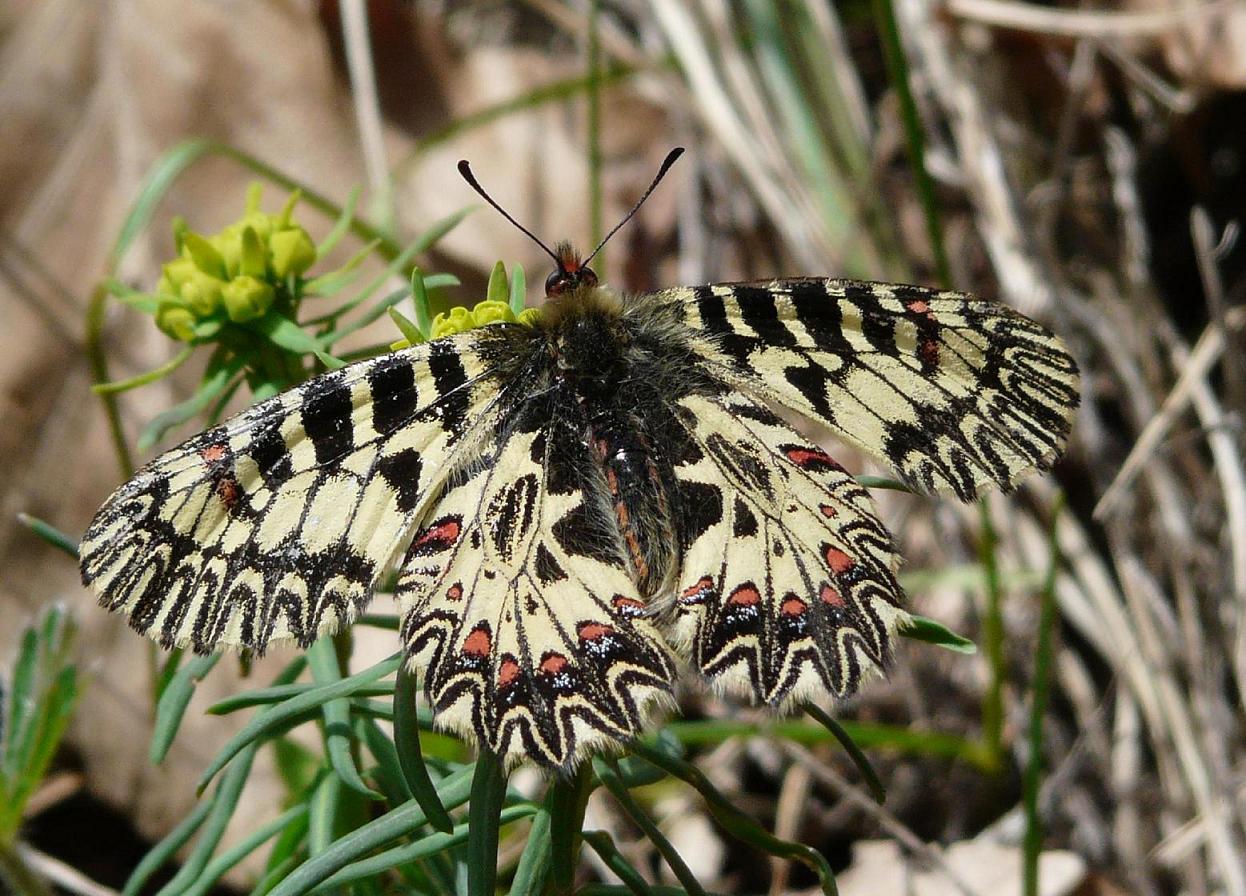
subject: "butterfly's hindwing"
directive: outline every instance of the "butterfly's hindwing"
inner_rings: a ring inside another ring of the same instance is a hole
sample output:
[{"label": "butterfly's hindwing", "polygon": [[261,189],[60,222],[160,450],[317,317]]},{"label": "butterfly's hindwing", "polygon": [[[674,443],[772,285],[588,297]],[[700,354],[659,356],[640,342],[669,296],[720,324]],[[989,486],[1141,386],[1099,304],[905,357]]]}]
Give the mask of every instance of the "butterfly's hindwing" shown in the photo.
[{"label": "butterfly's hindwing", "polygon": [[675,471],[680,480],[682,561],[670,639],[684,648],[692,664],[720,688],[762,702],[779,705],[816,698],[829,692],[840,698],[852,694],[864,678],[881,670],[890,657],[890,637],[903,615],[890,536],[874,514],[870,495],[822,450],[809,444],[767,409],[739,396],[716,399],[693,396],[680,400],[684,425],[699,450]]},{"label": "butterfly's hindwing", "polygon": [[988,483],[1010,489],[1026,471],[1049,467],[1064,444],[1078,400],[1076,365],[1058,339],[1039,325],[1004,307],[959,293],[892,284],[842,280],[798,279],[674,289],[662,295],[681,309],[687,325],[711,338],[697,345],[702,354],[734,386],[831,426],[838,435],[890,463],[911,485],[926,491],[951,491],[966,500]]},{"label": "butterfly's hindwing", "polygon": [[582,431],[550,416],[506,433],[492,461],[451,486],[432,509],[430,521],[412,543],[397,590],[403,613],[402,635],[415,669],[421,670],[438,725],[477,739],[510,761],[530,756],[550,765],[569,769],[599,744],[624,741],[638,735],[653,703],[668,701],[674,675],[673,659],[653,623],[642,616],[644,606],[628,571],[603,484],[595,481]]},{"label": "butterfly's hindwing", "polygon": [[128,614],[132,626],[167,646],[189,646],[202,653],[225,646],[263,651],[269,643],[293,640],[304,645],[352,620],[367,602],[375,582],[405,543],[430,486],[441,476],[472,413],[479,414],[498,387],[476,347],[485,337],[476,332],[367,360],[324,375],[255,406],[159,457],[114,494],[97,513],[80,546],[83,581],[97,590],[105,607]]}]

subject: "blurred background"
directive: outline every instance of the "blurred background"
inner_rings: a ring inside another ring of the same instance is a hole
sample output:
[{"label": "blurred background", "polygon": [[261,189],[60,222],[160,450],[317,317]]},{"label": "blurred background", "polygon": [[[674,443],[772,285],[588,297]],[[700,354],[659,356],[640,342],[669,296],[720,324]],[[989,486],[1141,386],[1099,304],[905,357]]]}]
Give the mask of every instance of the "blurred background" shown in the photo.
[{"label": "blurred background", "polygon": [[[844,893],[1020,893],[1025,769],[1036,756],[1044,894],[1246,894],[1246,714],[1246,467],[1243,463],[1246,152],[1246,3],[1145,0],[1095,7],[1000,0],[601,0],[439,2],[271,0],[2,0],[0,21],[0,661],[14,656],[21,627],[52,601],[73,611],[82,694],[61,751],[26,809],[21,836],[62,890],[99,895],[120,887],[135,861],[193,807],[195,777],[239,722],[201,715],[202,705],[240,688],[238,663],[222,663],[202,685],[164,765],[149,764],[151,653],[79,586],[75,565],[14,521],[24,511],[76,536],[122,477],[84,348],[87,302],[104,273],[149,290],[174,252],[171,217],[210,232],[239,217],[254,170],[209,152],[166,187],[147,227],[121,258],[110,257],[124,219],[162,153],[194,137],[240,149],[339,203],[361,186],[360,214],[402,242],[477,200],[453,169],[465,157],[494,198],[549,243],[566,238],[586,249],[633,204],[672,145],[690,150],[635,220],[609,244],[597,272],[626,290],[767,276],[838,275],[952,286],[1004,302],[1042,321],[1066,339],[1083,370],[1084,395],[1068,456],[1051,476],[976,507],[888,492],[878,499],[903,551],[912,606],[978,641],[974,657],[906,641],[889,681],[871,686],[840,715],[894,733],[864,744],[888,792],[884,807],[870,802],[853,766],[835,746],[775,736],[758,713],[689,687],[680,699],[686,720],[742,720],[753,736],[702,726],[696,762],[746,812],[829,856]],[[814,886],[807,871],[732,848],[691,793],[673,785],[647,796],[665,831],[705,884],[717,892],[803,892]],[[459,302],[480,299],[494,261],[524,264],[536,303],[549,259],[498,215],[477,209],[420,258],[423,268],[457,275]],[[129,376],[165,363],[178,348],[141,314],[113,302],[102,321],[111,377]],[[129,441],[156,415],[193,392],[202,361],[119,400]],[[587,822],[610,833],[656,881],[666,873],[610,801],[594,797]],[[262,755],[230,839],[282,801],[282,781]],[[1043,632],[1054,637],[1050,698],[1032,726],[1036,645]],[[392,632],[361,633],[360,663],[392,652]],[[1054,617],[1041,613],[1044,576],[1055,556]],[[255,870],[242,865],[217,890],[246,893]],[[307,209],[300,218],[318,238],[333,222]],[[384,320],[358,344],[396,338]],[[838,448],[851,470],[885,473]],[[286,193],[269,184],[264,205],[275,212]],[[591,103],[588,73],[595,58],[599,93]]]}]

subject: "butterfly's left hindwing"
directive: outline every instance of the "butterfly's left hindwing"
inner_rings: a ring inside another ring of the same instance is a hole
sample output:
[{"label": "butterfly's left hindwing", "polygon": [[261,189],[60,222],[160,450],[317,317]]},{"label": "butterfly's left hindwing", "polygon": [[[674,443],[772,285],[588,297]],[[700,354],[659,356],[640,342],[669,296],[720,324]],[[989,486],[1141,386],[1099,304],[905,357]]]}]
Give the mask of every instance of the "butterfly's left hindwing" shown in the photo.
[{"label": "butterfly's left hindwing", "polygon": [[650,620],[627,568],[617,531],[613,527],[599,472],[593,468],[580,429],[546,413],[504,435],[492,459],[463,472],[434,506],[408,552],[397,592],[403,615],[402,633],[413,669],[421,673],[438,725],[482,742],[510,763],[527,757],[568,770],[595,747],[625,741],[640,734],[652,704],[668,702],[676,668],[667,647]]},{"label": "butterfly's left hindwing", "polygon": [[447,468],[469,420],[480,415],[499,388],[477,347],[487,337],[476,331],[346,366],[263,402],[157,458],[111,496],[94,518],[80,545],[82,577],[107,608],[125,613],[134,628],[167,646],[190,647],[201,653],[228,647],[263,651],[271,642],[296,641],[303,646],[351,621],[369,600],[373,586],[397,551],[404,547],[427,493]]}]

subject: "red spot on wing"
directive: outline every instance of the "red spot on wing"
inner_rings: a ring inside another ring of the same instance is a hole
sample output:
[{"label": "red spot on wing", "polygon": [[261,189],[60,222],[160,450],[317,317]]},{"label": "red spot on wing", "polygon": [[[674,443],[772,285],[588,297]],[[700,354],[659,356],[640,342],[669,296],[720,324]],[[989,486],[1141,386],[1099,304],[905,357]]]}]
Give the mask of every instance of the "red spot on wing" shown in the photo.
[{"label": "red spot on wing", "polygon": [[544,655],[538,668],[541,673],[548,676],[556,675],[563,671],[568,665],[568,661],[566,657],[557,653],[548,653]]},{"label": "red spot on wing", "polygon": [[229,454],[229,446],[225,443],[214,443],[200,451],[200,457],[207,463],[216,463],[225,459]]},{"label": "red spot on wing", "polygon": [[448,549],[456,543],[461,533],[461,525],[459,520],[455,518],[446,518],[435,523],[418,535],[412,545],[412,551],[421,554],[437,553]]},{"label": "red spot on wing", "polygon": [[622,595],[615,595],[612,599],[611,603],[619,612],[623,616],[633,617],[642,615],[645,609],[645,604],[639,599]]},{"label": "red spot on wing", "polygon": [[236,504],[241,495],[241,490],[236,480],[231,477],[218,480],[216,484],[216,493],[218,498],[227,510],[232,510]]},{"label": "red spot on wing", "polygon": [[472,630],[464,641],[462,652],[467,655],[477,657],[487,657],[491,651],[492,645],[490,632],[486,626],[481,625]]},{"label": "red spot on wing", "polygon": [[828,518],[834,518],[838,516],[838,512],[836,508],[827,504],[819,504],[819,509],[824,516]]},{"label": "red spot on wing", "polygon": [[906,307],[910,312],[921,315],[929,314],[930,308],[928,303],[920,299],[915,299],[907,303]]},{"label": "red spot on wing", "polygon": [[828,470],[842,471],[843,467],[825,452],[819,449],[797,446],[792,446],[784,449],[785,454],[789,460],[802,469],[818,471],[830,469]]},{"label": "red spot on wing", "polygon": [[835,607],[843,607],[847,605],[839,591],[828,584],[823,584],[820,591],[820,599],[826,604]]},{"label": "red spot on wing", "polygon": [[511,655],[508,654],[503,657],[498,670],[498,674],[497,678],[499,687],[505,688],[511,685],[520,677],[521,669],[516,659]]},{"label": "red spot on wing", "polygon": [[825,548],[825,558],[829,568],[836,574],[840,574],[855,566],[855,560],[842,551],[833,547],[829,546]]},{"label": "red spot on wing", "polygon": [[714,583],[712,578],[708,576],[702,576],[697,582],[685,589],[680,596],[679,603],[689,605],[701,603],[707,600],[714,593]]},{"label": "red spot on wing", "polygon": [[455,583],[447,590],[446,595],[447,599],[454,601],[458,601],[462,599],[463,591],[461,584]]},{"label": "red spot on wing", "polygon": [[761,597],[755,585],[750,582],[741,585],[734,589],[726,602],[730,605],[751,607],[760,603]]},{"label": "red spot on wing", "polygon": [[581,640],[590,641],[596,640],[613,633],[613,629],[609,626],[604,624],[592,622],[587,622],[580,625],[578,631],[578,635]]},{"label": "red spot on wing", "polygon": [[790,617],[798,617],[804,614],[808,608],[806,603],[793,595],[786,598],[781,605],[780,610],[783,615]]}]

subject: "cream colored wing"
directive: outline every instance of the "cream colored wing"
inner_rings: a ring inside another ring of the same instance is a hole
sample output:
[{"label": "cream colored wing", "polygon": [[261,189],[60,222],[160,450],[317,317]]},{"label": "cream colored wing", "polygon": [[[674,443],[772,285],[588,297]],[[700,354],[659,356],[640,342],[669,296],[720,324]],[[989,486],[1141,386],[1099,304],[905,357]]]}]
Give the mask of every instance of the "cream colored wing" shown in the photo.
[{"label": "cream colored wing", "polygon": [[900,608],[903,596],[895,577],[897,561],[888,532],[876,517],[869,494],[825,452],[801,438],[769,410],[742,396],[718,398],[690,397],[679,401],[681,420],[696,447],[674,470],[680,484],[679,527],[683,557],[668,638],[690,662],[722,690],[774,705],[852,695],[862,680],[881,672],[890,657],[890,640],[906,613]]},{"label": "cream colored wing", "polygon": [[794,279],[674,289],[654,295],[653,301],[672,303],[687,326],[711,338],[696,345],[718,374],[737,387],[828,425],[840,436],[890,463],[909,484],[924,491],[950,491],[967,500],[989,483],[1010,490],[1029,470],[1049,468],[1063,449],[1079,399],[1077,366],[1059,339],[1037,323],[1005,307],[961,293],[901,285],[844,280]]},{"label": "cream colored wing", "polygon": [[564,421],[520,412],[516,429],[504,437],[491,463],[462,473],[439,500],[409,550],[397,593],[403,609],[402,633],[413,669],[422,677],[438,726],[477,740],[512,763],[530,757],[548,766],[570,769],[595,748],[628,740],[640,733],[652,704],[668,702],[676,669],[666,646],[650,620],[629,576],[600,471],[593,466],[580,428]]},{"label": "cream colored wing", "polygon": [[499,389],[477,348],[490,336],[481,329],[347,366],[261,403],[155,459],[108,499],[80,543],[81,575],[106,608],[127,614],[132,627],[163,644],[208,652],[220,648],[264,649],[273,642],[294,641],[304,645],[352,620],[368,602],[374,584],[397,553],[405,548],[425,497],[458,446],[462,432]]}]

